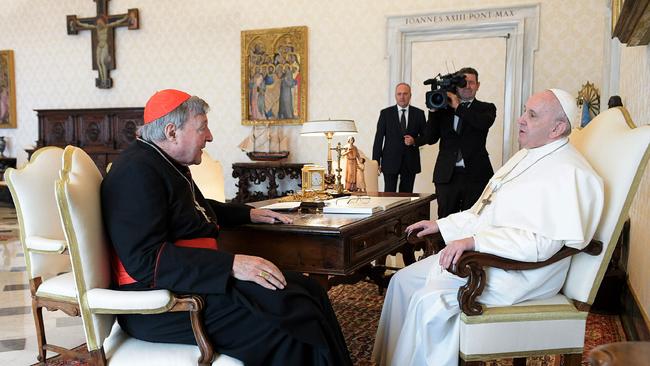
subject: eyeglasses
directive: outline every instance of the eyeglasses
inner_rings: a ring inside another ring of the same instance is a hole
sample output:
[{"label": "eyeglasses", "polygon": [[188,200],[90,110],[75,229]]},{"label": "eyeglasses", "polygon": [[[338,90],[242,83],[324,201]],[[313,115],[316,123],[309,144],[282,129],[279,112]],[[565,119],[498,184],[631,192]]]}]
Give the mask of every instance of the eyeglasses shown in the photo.
[{"label": "eyeglasses", "polygon": [[366,196],[351,196],[349,197],[345,197],[339,198],[335,201],[337,206],[346,206],[362,204],[366,204],[370,202],[370,197]]}]

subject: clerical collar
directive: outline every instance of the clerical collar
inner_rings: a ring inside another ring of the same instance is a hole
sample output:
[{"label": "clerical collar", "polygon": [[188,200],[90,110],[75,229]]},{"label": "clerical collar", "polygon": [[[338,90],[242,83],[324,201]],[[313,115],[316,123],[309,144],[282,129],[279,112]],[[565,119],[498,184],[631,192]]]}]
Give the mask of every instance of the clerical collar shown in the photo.
[{"label": "clerical collar", "polygon": [[539,147],[528,149],[528,154],[526,158],[529,159],[533,159],[539,156],[542,156],[560,148],[562,146],[568,143],[568,137],[564,137],[550,143],[543,145]]},{"label": "clerical collar", "polygon": [[180,164],[173,159],[167,154],[157,145],[149,141],[147,141],[138,137],[137,141],[152,148],[156,152],[185,180],[188,185],[190,189],[194,205],[196,210],[201,213],[207,222],[212,222],[211,218],[206,214],[206,209],[202,207],[199,203],[196,198],[195,189],[195,185],[191,177],[189,167]]},{"label": "clerical collar", "polygon": [[173,166],[173,167],[182,172],[186,175],[189,174],[189,167],[179,163],[163,150],[159,146],[152,142],[143,139],[138,136],[137,141],[153,149],[157,152],[162,155],[163,158]]}]

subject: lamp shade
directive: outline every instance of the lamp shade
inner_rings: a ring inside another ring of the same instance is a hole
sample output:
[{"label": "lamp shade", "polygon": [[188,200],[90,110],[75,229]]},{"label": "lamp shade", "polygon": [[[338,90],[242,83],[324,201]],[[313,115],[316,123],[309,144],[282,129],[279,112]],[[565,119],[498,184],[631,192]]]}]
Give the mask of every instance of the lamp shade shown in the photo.
[{"label": "lamp shade", "polygon": [[357,129],[354,120],[317,120],[313,121],[307,121],[302,125],[301,136],[322,136],[323,134],[332,133],[332,135],[349,135],[357,133]]}]

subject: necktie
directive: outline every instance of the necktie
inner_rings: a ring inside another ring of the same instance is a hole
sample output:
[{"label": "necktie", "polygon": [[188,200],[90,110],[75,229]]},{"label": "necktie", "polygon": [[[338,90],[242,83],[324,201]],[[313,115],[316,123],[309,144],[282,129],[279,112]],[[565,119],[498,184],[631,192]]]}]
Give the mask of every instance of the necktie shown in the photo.
[{"label": "necktie", "polygon": [[[460,133],[460,131],[462,123],[462,119],[459,118],[455,131],[458,133]],[[463,102],[459,104],[465,107],[469,107],[470,102]]]},{"label": "necktie", "polygon": [[[461,127],[462,123],[462,119],[460,117],[456,125],[455,131],[459,134],[460,134]],[[462,153],[460,147],[457,152],[456,162],[458,163],[459,162],[463,159]],[[469,102],[463,102],[459,104],[466,107],[470,106],[469,105]]]},{"label": "necktie", "polygon": [[406,109],[401,109],[400,126],[401,124],[402,131],[406,131],[407,125],[406,119],[405,115]]}]

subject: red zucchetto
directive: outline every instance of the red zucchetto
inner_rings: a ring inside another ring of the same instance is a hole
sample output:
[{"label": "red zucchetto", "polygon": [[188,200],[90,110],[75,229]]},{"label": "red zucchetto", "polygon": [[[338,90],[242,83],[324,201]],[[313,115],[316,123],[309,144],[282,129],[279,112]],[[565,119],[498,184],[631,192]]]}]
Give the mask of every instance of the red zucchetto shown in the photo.
[{"label": "red zucchetto", "polygon": [[191,97],[189,94],[175,89],[166,89],[157,92],[149,99],[145,106],[144,113],[144,123],[147,124],[169,113]]}]

